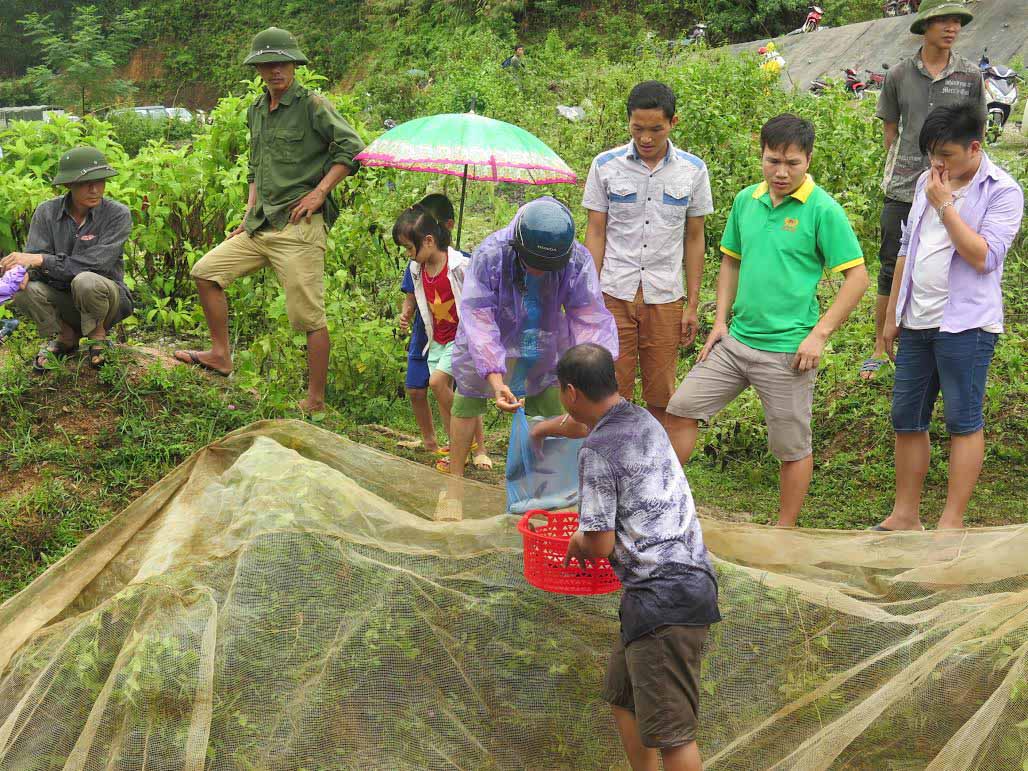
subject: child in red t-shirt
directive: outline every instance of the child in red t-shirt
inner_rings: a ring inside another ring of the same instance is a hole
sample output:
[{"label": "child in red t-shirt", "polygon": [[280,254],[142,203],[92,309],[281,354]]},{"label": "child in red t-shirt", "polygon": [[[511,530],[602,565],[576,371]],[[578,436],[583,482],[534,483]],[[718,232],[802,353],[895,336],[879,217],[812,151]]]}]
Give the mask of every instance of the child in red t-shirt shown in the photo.
[{"label": "child in red t-shirt", "polygon": [[[438,401],[444,426],[449,435],[450,411],[453,400],[452,354],[459,321],[458,311],[465,268],[470,258],[450,245],[450,231],[432,215],[425,206],[415,205],[401,214],[393,228],[393,240],[405,249],[411,260],[409,270],[413,285],[415,303],[425,327],[428,340],[426,351],[430,375],[429,384]],[[491,468],[491,462],[484,450],[484,428],[480,417],[476,430],[476,442],[472,449],[475,466]],[[443,458],[436,464],[440,471],[447,471],[449,458]]]}]

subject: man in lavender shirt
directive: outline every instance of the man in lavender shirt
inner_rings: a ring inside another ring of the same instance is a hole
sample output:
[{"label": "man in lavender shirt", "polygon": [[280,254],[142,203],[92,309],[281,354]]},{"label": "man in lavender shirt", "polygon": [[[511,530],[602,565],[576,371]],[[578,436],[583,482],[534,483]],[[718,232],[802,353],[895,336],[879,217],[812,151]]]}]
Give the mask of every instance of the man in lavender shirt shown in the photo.
[{"label": "man in lavender shirt", "polygon": [[929,425],[936,397],[942,390],[946,426],[951,438],[947,500],[938,522],[939,528],[960,528],[984,459],[983,404],[987,374],[999,333],[1003,332],[1002,275],[1004,258],[1019,229],[1023,213],[1024,194],[1012,177],[993,163],[982,149],[984,123],[974,104],[936,108],[927,116],[920,134],[920,149],[929,156],[930,168],[920,177],[899,252],[884,331],[888,352],[897,364],[891,416],[896,434],[896,495],[893,513],[873,530],[920,530],[920,498],[930,459]]}]

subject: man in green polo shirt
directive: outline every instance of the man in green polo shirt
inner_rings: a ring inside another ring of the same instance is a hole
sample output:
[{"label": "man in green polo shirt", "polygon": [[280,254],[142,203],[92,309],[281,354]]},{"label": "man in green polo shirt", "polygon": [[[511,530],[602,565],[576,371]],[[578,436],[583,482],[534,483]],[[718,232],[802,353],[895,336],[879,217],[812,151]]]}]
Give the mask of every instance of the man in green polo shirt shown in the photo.
[{"label": "man in green polo shirt", "polygon": [[256,35],[244,64],[254,64],[266,87],[248,111],[247,118],[251,136],[248,176],[249,194],[243,221],[223,242],[198,261],[192,271],[213,342],[210,351],[175,351],[176,359],[227,376],[232,368],[225,289],[234,280],[271,265],[284,289],[286,311],[291,327],[306,334],[309,377],[307,398],[298,404],[305,413],[323,410],[330,346],[324,302],[324,262],[327,232],[339,214],[330,193],[340,181],[358,168],[354,158],[363,148],[361,139],[326,98],[299,85],[295,79],[295,66],[308,63],[293,35],[274,26]]},{"label": "man in green polo shirt", "polygon": [[[742,190],[735,198],[720,246],[723,253],[718,283],[716,321],[692,369],[668,404],[668,431],[680,461],[685,463],[695,446],[699,421],[707,421],[750,385],[758,393],[765,411],[770,449],[781,463],[779,526],[794,526],[812,478],[811,411],[816,373],[828,337],[847,319],[870,284],[860,246],[841,206],[807,174],[814,145],[814,128],[808,121],[786,113],[768,121],[761,130],[762,165],[765,181]],[[816,290],[825,271],[841,272],[845,279],[834,303],[821,315]]]}]

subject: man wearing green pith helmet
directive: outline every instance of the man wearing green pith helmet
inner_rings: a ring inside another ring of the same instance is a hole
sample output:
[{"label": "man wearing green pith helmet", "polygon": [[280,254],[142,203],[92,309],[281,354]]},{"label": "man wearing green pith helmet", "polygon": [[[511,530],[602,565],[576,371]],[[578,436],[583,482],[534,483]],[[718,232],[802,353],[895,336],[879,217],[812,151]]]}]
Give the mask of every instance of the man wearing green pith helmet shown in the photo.
[{"label": "man wearing green pith helmet", "polygon": [[93,147],[81,146],[67,151],[60,156],[53,184],[67,188],[67,193],[41,203],[34,212],[23,252],[13,252],[0,260],[0,274],[19,266],[29,269],[24,289],[14,296],[14,310],[33,319],[41,336],[48,340],[32,361],[34,372],[43,373],[58,360],[78,352],[81,337],[88,338],[88,363],[97,370],[104,364],[109,331],[132,313],[132,301],[124,280],[123,249],[131,231],[132,219],[127,206],[104,196],[106,180],[118,174],[101,151]]},{"label": "man wearing green pith helmet", "polygon": [[339,214],[331,193],[343,178],[355,172],[359,164],[353,159],[363,148],[362,140],[325,97],[303,87],[295,80],[295,67],[308,62],[293,34],[273,26],[256,35],[244,63],[255,67],[264,83],[264,91],[248,110],[247,119],[251,137],[248,175],[249,195],[243,221],[225,240],[197,262],[192,271],[213,342],[209,351],[175,351],[177,360],[227,376],[232,368],[225,290],[232,281],[271,265],[284,289],[286,311],[291,327],[306,334],[309,377],[307,397],[298,404],[305,413],[323,410],[330,348],[324,302],[324,262],[327,232]]}]

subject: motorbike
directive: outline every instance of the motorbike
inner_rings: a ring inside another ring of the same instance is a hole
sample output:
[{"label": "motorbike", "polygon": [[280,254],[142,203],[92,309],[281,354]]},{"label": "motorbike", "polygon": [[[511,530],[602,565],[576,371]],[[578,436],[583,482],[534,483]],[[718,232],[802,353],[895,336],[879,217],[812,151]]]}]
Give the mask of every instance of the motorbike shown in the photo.
[{"label": "motorbike", "polygon": [[982,74],[986,97],[988,116],[987,138],[993,142],[999,139],[1003,132],[1005,125],[1018,98],[1017,82],[1021,77],[1011,68],[1001,65],[992,65],[985,49],[979,63]]},{"label": "motorbike", "polygon": [[816,5],[811,5],[808,12],[806,19],[801,27],[788,33],[789,36],[794,35],[815,32],[821,28],[821,20],[825,13],[824,9]]},{"label": "motorbike", "polygon": [[[856,71],[852,68],[848,68],[844,71],[845,75],[844,89],[850,96],[856,99],[863,99],[868,87],[866,83],[862,81]],[[808,90],[813,96],[818,97],[831,87],[832,81],[824,77],[819,77],[812,81]]]},{"label": "motorbike", "polygon": [[857,72],[851,68],[845,69],[845,81],[844,86],[846,91],[854,98],[859,99],[863,99],[868,87],[866,83],[861,80]]},{"label": "motorbike", "polygon": [[825,13],[822,8],[813,4],[810,8],[802,29],[803,33],[816,32]]},{"label": "motorbike", "polygon": [[868,90],[872,90],[881,91],[884,85],[889,65],[885,63],[882,64],[883,72],[877,72],[870,69],[865,70],[867,76],[866,82]]},{"label": "motorbike", "polygon": [[886,17],[893,17],[912,14],[917,12],[919,7],[919,0],[887,0],[883,4],[883,15]]}]

